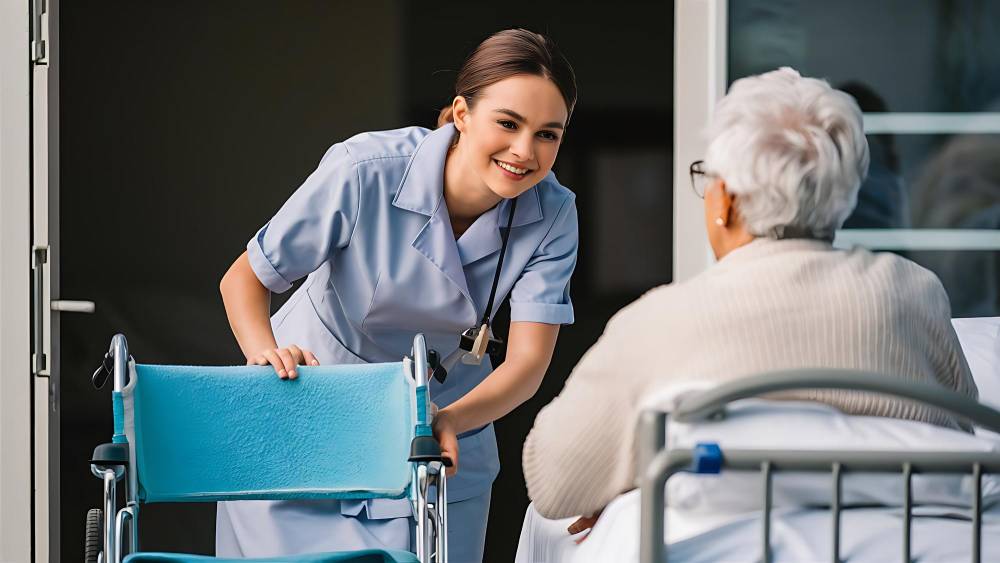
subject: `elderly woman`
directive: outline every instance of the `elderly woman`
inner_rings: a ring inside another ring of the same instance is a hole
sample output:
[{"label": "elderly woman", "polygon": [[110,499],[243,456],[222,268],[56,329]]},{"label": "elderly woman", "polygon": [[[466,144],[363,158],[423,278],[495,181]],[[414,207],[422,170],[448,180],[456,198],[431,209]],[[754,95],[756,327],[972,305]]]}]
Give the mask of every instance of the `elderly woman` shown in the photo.
[{"label": "elderly woman", "polygon": [[[879,372],[914,381],[930,381],[974,397],[978,394],[950,321],[949,301],[938,279],[929,271],[895,254],[833,249],[831,239],[853,208],[870,160],[861,114],[853,99],[818,79],[804,78],[788,67],[736,81],[716,108],[710,128],[706,161],[691,166],[696,189],[703,197],[708,238],[718,262],[691,280],[654,289],[613,317],[599,340],[581,360],[558,397],[539,414],[523,449],[523,468],[530,497],[541,515],[551,518],[583,516],[569,531],[578,531],[615,496],[634,487],[634,431],[642,401],[667,386],[690,380],[721,382],[771,370],[811,367],[847,368]],[[893,399],[834,390],[795,393],[792,398],[820,401],[852,414],[897,417],[956,427],[958,422],[941,413]]]}]

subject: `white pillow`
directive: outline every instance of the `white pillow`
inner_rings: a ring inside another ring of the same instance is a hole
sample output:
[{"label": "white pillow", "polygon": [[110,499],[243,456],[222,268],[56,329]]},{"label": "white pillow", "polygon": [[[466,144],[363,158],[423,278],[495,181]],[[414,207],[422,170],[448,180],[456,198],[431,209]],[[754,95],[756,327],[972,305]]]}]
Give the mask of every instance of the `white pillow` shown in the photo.
[{"label": "white pillow", "polygon": [[[825,404],[806,402],[777,402],[751,399],[731,403],[726,419],[692,425],[669,422],[667,434],[670,446],[689,448],[700,442],[715,442],[726,452],[726,448],[786,450],[944,451],[966,451],[983,452],[1000,451],[1000,442],[924,423],[879,417],[849,416]],[[667,505],[681,511],[704,512],[757,510],[762,507],[763,486],[760,472],[728,471],[718,475],[679,474],[670,479],[667,488]],[[830,504],[833,490],[831,473],[774,473],[772,506],[825,506]],[[902,474],[848,474],[844,476],[842,502],[846,505],[870,504],[888,506],[902,506]],[[915,475],[913,483],[914,503],[971,506],[972,478],[953,475]],[[983,478],[984,508],[1000,499],[1000,477],[986,474]]]},{"label": "white pillow", "polygon": [[985,317],[983,318],[973,318],[953,319],[952,322],[978,388],[980,402],[996,408],[1000,408],[1000,317]]}]

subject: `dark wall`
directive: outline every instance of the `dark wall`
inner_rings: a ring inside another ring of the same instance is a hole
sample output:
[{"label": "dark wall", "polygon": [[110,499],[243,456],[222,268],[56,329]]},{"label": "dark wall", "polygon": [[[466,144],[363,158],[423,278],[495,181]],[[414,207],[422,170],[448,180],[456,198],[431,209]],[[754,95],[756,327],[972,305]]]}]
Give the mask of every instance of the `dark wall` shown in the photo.
[{"label": "dark wall", "polygon": [[[85,510],[100,504],[100,483],[89,474],[86,462],[94,445],[108,439],[111,429],[110,390],[93,390],[88,380],[114,332],[125,332],[134,355],[144,363],[234,364],[242,361],[218,296],[218,280],[249,239],[308,174],[328,146],[359,131],[432,124],[438,108],[450,100],[454,72],[470,49],[493,30],[520,25],[551,34],[576,66],[581,98],[555,169],[561,180],[577,192],[581,221],[581,255],[572,290],[578,323],[563,329],[551,370],[537,396],[498,424],[503,469],[494,491],[487,545],[488,561],[511,561],[527,501],[520,468],[520,447],[537,411],[558,392],[575,362],[598,336],[609,315],[651,285],[670,280],[672,91],[672,4],[668,2],[619,2],[615,6],[521,2],[494,7],[468,3],[380,2],[229,2],[63,3],[61,18],[61,296],[96,301],[97,313],[62,318],[61,461],[62,561],[80,560]],[[214,505],[153,505],[143,511],[144,549],[211,553],[214,546]],[[620,252],[642,242],[647,252]]]}]

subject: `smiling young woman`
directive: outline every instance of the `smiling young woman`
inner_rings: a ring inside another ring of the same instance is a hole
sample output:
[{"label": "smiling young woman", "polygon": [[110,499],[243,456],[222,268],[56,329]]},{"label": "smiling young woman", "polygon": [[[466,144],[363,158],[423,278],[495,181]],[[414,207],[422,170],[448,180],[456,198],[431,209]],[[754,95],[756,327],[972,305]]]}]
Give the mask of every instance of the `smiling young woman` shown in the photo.
[{"label": "smiling young woman", "polygon": [[[460,357],[461,335],[471,328],[486,336],[499,303],[510,295],[511,323],[506,361],[494,371],[488,356],[453,366],[445,383],[432,382],[431,395],[440,407],[434,421],[434,433],[454,465],[449,483],[449,557],[462,562],[482,560],[492,481],[500,470],[492,423],[535,394],[548,367],[560,326],[574,321],[568,285],[576,262],[578,241],[575,197],[551,172],[577,98],[573,69],[548,38],[527,30],[504,30],[486,39],[467,59],[458,75],[453,102],[441,112],[437,130],[414,127],[359,135],[330,147],[317,169],[252,239],[222,280],[221,290],[230,324],[248,363],[273,366],[279,378],[295,379],[297,365],[397,361],[408,352],[414,333],[423,332],[430,347],[448,357]],[[409,501],[379,500],[314,503],[262,501],[219,503],[216,554],[231,557],[277,556],[372,547],[409,549],[411,523]],[[309,277],[273,318],[269,309],[270,293],[287,291],[295,280]]]}]

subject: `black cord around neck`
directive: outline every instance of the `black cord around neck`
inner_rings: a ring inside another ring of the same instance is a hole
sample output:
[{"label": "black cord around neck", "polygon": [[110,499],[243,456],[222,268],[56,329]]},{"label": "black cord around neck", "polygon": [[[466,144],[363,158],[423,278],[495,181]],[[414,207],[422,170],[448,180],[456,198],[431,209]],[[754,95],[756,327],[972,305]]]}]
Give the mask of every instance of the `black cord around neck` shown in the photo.
[{"label": "black cord around neck", "polygon": [[490,294],[481,324],[490,325],[490,315],[492,311],[502,267],[509,238],[517,202],[516,196],[511,202],[506,229],[501,233],[502,243],[495,274]]}]

